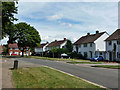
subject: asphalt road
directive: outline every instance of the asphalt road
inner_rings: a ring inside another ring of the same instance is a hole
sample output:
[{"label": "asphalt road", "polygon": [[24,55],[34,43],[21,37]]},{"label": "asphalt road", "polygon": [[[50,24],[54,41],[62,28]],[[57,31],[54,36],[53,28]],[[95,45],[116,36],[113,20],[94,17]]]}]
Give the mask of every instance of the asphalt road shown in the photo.
[{"label": "asphalt road", "polygon": [[63,71],[79,77],[87,80],[98,84],[108,88],[118,88],[119,84],[118,83],[118,69],[111,69],[99,68],[87,67],[75,65],[65,63],[61,62],[53,61],[46,60],[42,60],[30,58],[18,58],[18,60],[20,60],[33,63],[36,64],[44,65],[47,66]]}]

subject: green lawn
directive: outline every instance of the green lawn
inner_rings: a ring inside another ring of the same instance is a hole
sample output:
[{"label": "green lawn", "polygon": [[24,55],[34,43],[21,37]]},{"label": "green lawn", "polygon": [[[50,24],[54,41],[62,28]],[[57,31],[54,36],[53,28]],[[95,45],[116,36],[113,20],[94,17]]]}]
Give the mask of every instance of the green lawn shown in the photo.
[{"label": "green lawn", "polygon": [[76,59],[71,59],[59,58],[50,58],[46,57],[34,56],[24,56],[27,58],[34,58],[39,59],[46,60],[59,61],[90,61],[88,60]]},{"label": "green lawn", "polygon": [[82,62],[70,61],[72,62],[68,62],[66,63],[75,64],[101,64],[101,62]]},{"label": "green lawn", "polygon": [[12,75],[14,87],[17,88],[93,88],[102,89],[99,87],[84,81],[79,78],[68,75],[60,72],[56,70],[51,69],[46,67],[29,67],[25,68],[19,68],[18,70],[14,70],[12,71],[13,73]]},{"label": "green lawn", "polygon": [[120,65],[96,65],[91,67],[100,67],[107,68],[120,69]]}]

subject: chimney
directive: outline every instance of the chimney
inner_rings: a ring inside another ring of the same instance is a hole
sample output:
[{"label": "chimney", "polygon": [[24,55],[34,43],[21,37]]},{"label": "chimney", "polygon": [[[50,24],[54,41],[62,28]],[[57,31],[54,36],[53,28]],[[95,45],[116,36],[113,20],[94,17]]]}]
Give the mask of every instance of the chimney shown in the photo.
[{"label": "chimney", "polygon": [[66,40],[66,38],[63,39]]},{"label": "chimney", "polygon": [[90,33],[87,33],[87,35],[90,35]]},{"label": "chimney", "polygon": [[54,41],[57,42],[57,40]]},{"label": "chimney", "polygon": [[96,31],[96,34],[100,33],[98,32],[100,31]]},{"label": "chimney", "polygon": [[46,44],[50,43],[48,42],[47,40]]}]

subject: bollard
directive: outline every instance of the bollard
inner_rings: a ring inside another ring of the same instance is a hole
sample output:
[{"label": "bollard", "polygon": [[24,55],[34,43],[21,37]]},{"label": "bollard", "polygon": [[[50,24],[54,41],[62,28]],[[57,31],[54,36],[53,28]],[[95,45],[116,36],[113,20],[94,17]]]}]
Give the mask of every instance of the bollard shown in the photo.
[{"label": "bollard", "polygon": [[14,62],[14,70],[17,70],[18,68],[18,61],[16,59]]}]

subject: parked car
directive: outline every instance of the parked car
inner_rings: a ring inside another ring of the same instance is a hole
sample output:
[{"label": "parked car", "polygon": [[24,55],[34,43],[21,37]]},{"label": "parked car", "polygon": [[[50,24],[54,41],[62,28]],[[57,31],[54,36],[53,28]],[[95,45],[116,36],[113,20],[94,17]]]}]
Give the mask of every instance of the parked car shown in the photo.
[{"label": "parked car", "polygon": [[62,55],[61,53],[61,58],[70,58],[67,54],[63,53]]},{"label": "parked car", "polygon": [[104,60],[103,56],[96,56],[95,58],[91,58],[90,61],[103,61]]},{"label": "parked car", "polygon": [[11,56],[17,56],[19,54],[16,54],[12,53]]}]

